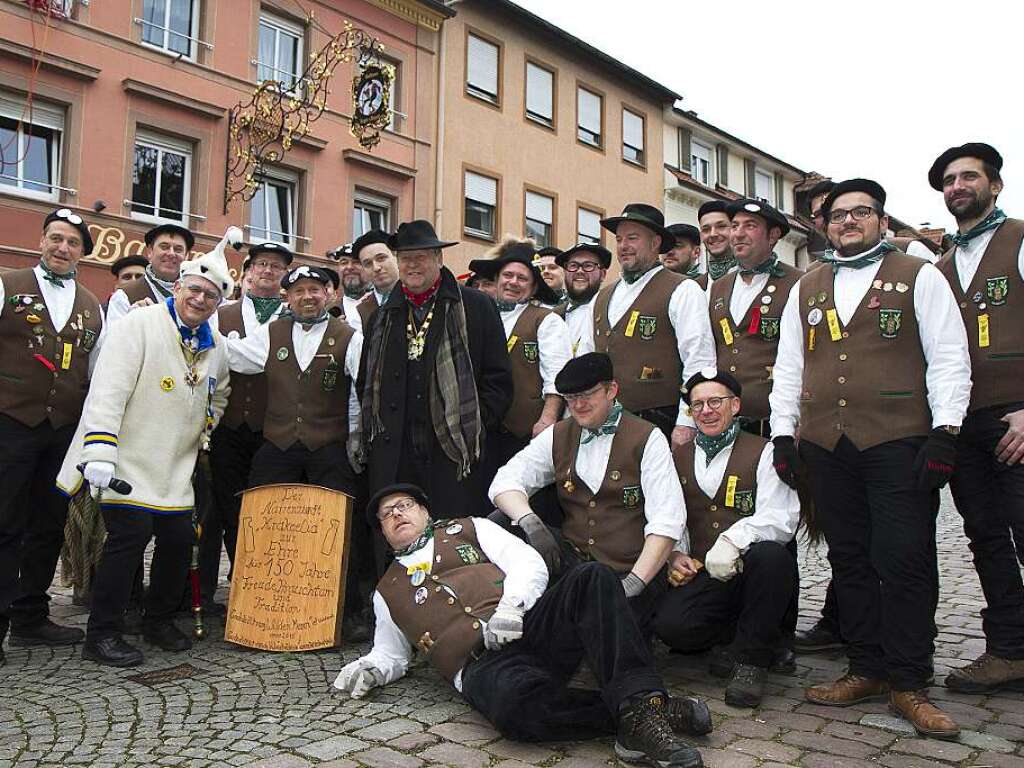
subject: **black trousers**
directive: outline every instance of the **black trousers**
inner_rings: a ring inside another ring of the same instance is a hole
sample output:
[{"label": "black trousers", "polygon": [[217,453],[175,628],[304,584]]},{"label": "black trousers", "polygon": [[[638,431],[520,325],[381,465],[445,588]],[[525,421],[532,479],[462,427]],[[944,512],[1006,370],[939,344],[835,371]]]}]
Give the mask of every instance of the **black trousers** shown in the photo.
[{"label": "black trousers", "polygon": [[835,587],[834,582],[830,579],[826,589],[825,598],[821,611],[821,616],[818,624],[832,633],[841,637]]},{"label": "black trousers", "polygon": [[[653,657],[627,607],[626,598],[616,574],[598,563],[583,563],[572,568],[542,596],[525,617],[523,638],[498,651],[489,651],[465,666],[462,675],[462,694],[504,737],[521,741],[550,741],[586,738],[615,732],[620,706],[634,696],[651,692],[665,692],[663,681],[654,667]],[[569,688],[568,683],[584,659],[596,677],[600,690]]]},{"label": "black trousers", "polygon": [[45,621],[48,616],[49,589],[63,542],[69,500],[55,489],[55,480],[74,433],[75,425],[54,429],[46,421],[34,428],[0,413],[0,619],[7,618],[15,627],[29,627]]},{"label": "black trousers", "polygon": [[180,604],[186,586],[193,535],[190,513],[162,514],[105,507],[102,511],[107,531],[107,537],[94,580],[91,611],[87,627],[87,638],[95,641],[121,633],[123,616],[131,595],[134,577],[150,539],[155,541],[145,602],[145,622],[150,623],[170,620]]},{"label": "black trousers", "polygon": [[962,518],[987,605],[981,612],[988,652],[1004,659],[1024,659],[1024,586],[1018,561],[1024,541],[1018,539],[1015,547],[1011,532],[1024,532],[1024,464],[1008,466],[995,460],[995,447],[1006,432],[1007,424],[1000,420],[1006,413],[1024,408],[1024,402],[975,411],[968,414],[957,442],[956,469],[951,481],[953,499]]},{"label": "black trousers", "polygon": [[653,424],[665,435],[667,439],[671,440],[671,434],[676,425],[679,410],[678,403],[671,405],[653,408],[637,412],[637,416]]},{"label": "black trousers", "polygon": [[921,689],[931,676],[935,633],[934,616],[938,598],[938,582],[935,533],[938,493],[918,490],[912,467],[925,437],[894,440],[860,452],[844,435],[832,453],[804,439],[799,449],[807,468],[820,524],[828,545],[842,634],[846,641],[851,673],[889,681],[896,691]]},{"label": "black trousers", "polygon": [[653,621],[654,633],[672,649],[690,653],[707,650],[716,645],[730,645],[735,656],[740,662],[766,668],[770,665],[774,651],[784,640],[784,618],[797,585],[793,555],[787,546],[773,542],[760,542],[752,545],[742,557],[743,570],[725,582],[711,578],[703,568],[688,584],[669,589],[661,600]]}]

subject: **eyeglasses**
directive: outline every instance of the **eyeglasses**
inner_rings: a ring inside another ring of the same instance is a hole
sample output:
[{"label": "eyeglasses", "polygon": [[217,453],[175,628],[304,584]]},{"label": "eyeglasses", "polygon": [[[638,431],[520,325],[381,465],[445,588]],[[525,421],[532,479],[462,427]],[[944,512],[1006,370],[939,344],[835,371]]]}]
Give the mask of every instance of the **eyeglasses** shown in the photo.
[{"label": "eyeglasses", "polygon": [[717,412],[722,406],[724,402],[736,396],[731,396],[713,397],[709,398],[705,401],[695,401],[691,403],[689,409],[692,414],[697,414],[703,411],[706,406]]},{"label": "eyeglasses", "polygon": [[604,384],[601,383],[583,392],[563,395],[563,399],[570,405],[571,405],[577,402],[591,397],[603,389]]},{"label": "eyeglasses", "polygon": [[65,208],[56,211],[54,215],[67,221],[74,226],[79,226],[83,224],[83,219],[69,209]]},{"label": "eyeglasses", "polygon": [[833,209],[828,212],[827,217],[829,223],[836,224],[844,222],[848,215],[852,217],[854,221],[862,221],[872,214],[877,213],[874,207],[861,205],[848,210],[844,209]]},{"label": "eyeglasses", "polygon": [[279,262],[264,260],[257,260],[251,264],[253,269],[259,270],[268,269],[275,272],[283,272],[288,268]]},{"label": "eyeglasses", "polygon": [[588,261],[586,262],[568,262],[564,268],[566,272],[575,272],[581,270],[587,273],[590,273],[601,267],[600,263]]},{"label": "eyeglasses", "polygon": [[412,510],[418,503],[410,497],[406,497],[393,504],[386,507],[380,507],[378,510],[378,520],[383,522],[389,519],[396,513],[400,513],[404,514]]},{"label": "eyeglasses", "polygon": [[220,293],[218,291],[211,289],[205,289],[200,286],[192,284],[184,285],[185,290],[194,298],[201,298],[206,301],[213,302],[219,301],[220,297]]}]

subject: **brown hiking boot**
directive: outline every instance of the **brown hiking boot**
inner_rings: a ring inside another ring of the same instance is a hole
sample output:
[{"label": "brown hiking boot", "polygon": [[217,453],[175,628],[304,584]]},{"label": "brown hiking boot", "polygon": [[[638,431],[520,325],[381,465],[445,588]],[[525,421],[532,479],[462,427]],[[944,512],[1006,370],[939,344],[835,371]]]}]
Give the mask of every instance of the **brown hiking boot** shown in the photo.
[{"label": "brown hiking boot", "polygon": [[953,670],[945,679],[945,686],[956,691],[973,694],[989,693],[1004,689],[1024,691],[1024,660],[1008,660],[984,652],[981,656],[965,667]]},{"label": "brown hiking boot", "polygon": [[881,697],[889,692],[889,686],[887,682],[880,680],[851,674],[847,674],[835,682],[811,687],[806,690],[805,697],[809,702],[827,706],[847,706],[871,699]]},{"label": "brown hiking boot", "polygon": [[891,711],[909,721],[920,735],[949,740],[955,740],[961,731],[951,717],[930,702],[924,690],[919,691],[891,691],[889,705]]}]

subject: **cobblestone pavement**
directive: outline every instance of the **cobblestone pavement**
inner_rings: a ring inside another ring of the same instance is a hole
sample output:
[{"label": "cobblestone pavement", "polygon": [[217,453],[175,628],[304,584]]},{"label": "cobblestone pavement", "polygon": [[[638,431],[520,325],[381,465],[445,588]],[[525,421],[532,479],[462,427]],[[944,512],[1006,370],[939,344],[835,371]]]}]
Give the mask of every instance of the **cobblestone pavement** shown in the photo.
[{"label": "cobblestone pavement", "polygon": [[[351,701],[329,685],[342,665],[366,650],[356,646],[339,653],[275,654],[250,651],[208,638],[189,653],[168,655],[145,645],[146,665],[126,672],[81,661],[79,649],[8,649],[8,665],[0,669],[0,766],[249,766],[253,768],[328,768],[432,768],[443,765],[465,768],[523,768],[528,765],[564,768],[597,768],[615,763],[610,740],[563,744],[526,745],[503,740],[424,665],[416,665],[406,678],[362,701]],[[668,655],[661,650],[657,659],[673,692],[692,692],[706,698],[715,715],[715,732],[698,741],[708,766],[882,766],[900,768],[954,764],[998,768],[1024,768],[1024,695],[961,696],[938,685],[931,692],[965,729],[958,744],[917,738],[880,703],[833,710],[803,702],[804,686],[836,677],[845,667],[841,655],[802,655],[795,677],[772,676],[762,708],[751,712],[724,704],[722,682],[708,675],[706,657]],[[939,526],[942,593],[937,618],[936,680],[941,681],[949,668],[967,663],[985,649],[977,613],[983,601],[958,519],[946,495]],[[802,624],[814,622],[828,578],[827,562],[821,551],[802,550]],[[192,665],[191,677],[150,685],[129,681],[127,676],[184,664]],[[57,589],[54,612],[58,619],[84,626],[85,612],[71,604],[69,590]]]}]

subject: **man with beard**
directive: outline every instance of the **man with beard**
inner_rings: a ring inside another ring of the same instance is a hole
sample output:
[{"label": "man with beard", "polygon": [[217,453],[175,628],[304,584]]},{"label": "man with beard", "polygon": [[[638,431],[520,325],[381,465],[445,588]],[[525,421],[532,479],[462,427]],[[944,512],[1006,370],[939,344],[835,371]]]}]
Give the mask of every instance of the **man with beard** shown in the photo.
[{"label": "man with beard", "polygon": [[558,248],[547,246],[538,250],[533,263],[539,270],[543,280],[553,292],[557,299],[556,305],[562,305],[567,299],[566,275],[563,269],[557,262],[557,257],[561,252]]},{"label": "man with beard", "polygon": [[569,333],[572,355],[576,355],[582,338],[586,335],[591,318],[586,309],[597,294],[611,264],[611,253],[601,245],[588,243],[581,243],[561,253],[556,258],[556,262],[564,271],[567,277],[566,287],[567,301],[555,311],[565,319]]},{"label": "man with beard", "polygon": [[696,280],[704,290],[708,290],[714,281],[724,276],[736,263],[730,246],[731,222],[727,213],[727,202],[719,200],[705,202],[698,210],[698,220],[702,243],[705,253],[706,273]]},{"label": "man with beard", "polygon": [[356,306],[360,321],[360,327],[366,327],[370,316],[379,306],[385,302],[398,282],[399,274],[397,260],[388,246],[389,234],[380,230],[370,230],[356,240],[352,247],[353,255],[360,263],[364,273],[370,281],[372,288]]},{"label": "man with beard", "polygon": [[143,254],[147,261],[144,278],[114,291],[109,300],[107,312],[107,322],[112,324],[124,316],[135,306],[146,306],[166,300],[172,295],[175,283],[179,278],[180,266],[194,246],[194,235],[185,227],[170,223],[163,223],[152,228],[144,234],[145,247]]},{"label": "man with beard", "polygon": [[[931,676],[935,610],[938,596],[935,530],[938,491],[954,471],[957,435],[966,410],[971,386],[966,334],[950,287],[935,266],[900,252],[886,242],[885,191],[874,181],[854,178],[836,185],[823,204],[830,241],[839,251],[825,254],[823,265],[805,274],[792,290],[783,313],[781,336],[770,399],[775,468],[782,480],[793,487],[805,461],[818,522],[828,543],[843,636],[848,640],[849,671],[838,681],[808,688],[806,698],[817,705],[844,706],[888,694],[891,709],[910,721],[921,735],[954,739],[960,731],[953,720],[928,700],[925,687]],[[799,428],[799,452],[793,439]]]},{"label": "man with beard", "polygon": [[339,302],[345,320],[356,330],[362,331],[362,318],[357,308],[359,303],[364,297],[369,289],[370,282],[355,252],[353,244],[344,244],[327,255],[336,260],[340,283],[335,290],[340,291]]},{"label": "man with beard", "polygon": [[958,223],[953,248],[944,255],[938,265],[958,300],[969,341],[973,383],[969,408],[957,445],[956,469],[951,480],[953,497],[964,524],[988,607],[981,611],[987,650],[968,666],[952,671],[945,680],[946,687],[968,693],[990,693],[1005,688],[1024,688],[1024,589],[1011,535],[1016,539],[1017,556],[1024,545],[1024,381],[1024,338],[1018,310],[1024,296],[1024,221],[1008,218],[996,204],[1004,185],[1001,177],[1002,157],[990,144],[970,143],[948,149],[934,161],[928,176],[931,187],[942,192],[947,207]]},{"label": "man with beard", "polygon": [[678,223],[665,227],[674,237],[674,244],[671,250],[660,257],[662,263],[668,270],[692,279],[699,279],[702,275],[700,264],[700,250],[701,240],[699,228],[689,224]]},{"label": "man with beard", "polygon": [[622,406],[661,429],[675,447],[692,439],[695,433],[693,423],[680,399],[680,387],[695,372],[715,364],[714,343],[708,318],[706,297],[696,282],[664,269],[657,257],[674,246],[674,237],[664,226],[662,212],[646,203],[627,204],[620,216],[602,220],[602,226],[615,234],[617,254],[622,270],[622,278],[602,288],[590,307],[593,322],[588,329],[589,337],[581,341],[580,351],[599,351],[610,355],[617,371]]}]

